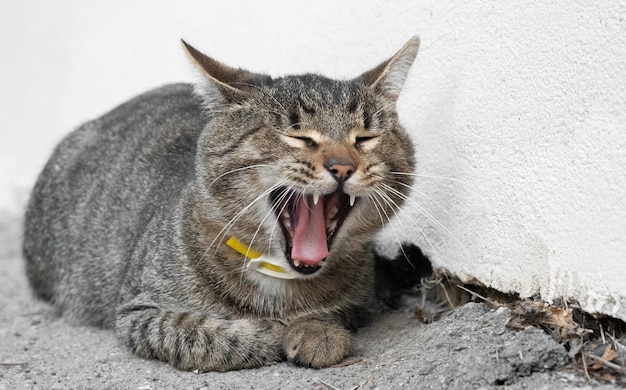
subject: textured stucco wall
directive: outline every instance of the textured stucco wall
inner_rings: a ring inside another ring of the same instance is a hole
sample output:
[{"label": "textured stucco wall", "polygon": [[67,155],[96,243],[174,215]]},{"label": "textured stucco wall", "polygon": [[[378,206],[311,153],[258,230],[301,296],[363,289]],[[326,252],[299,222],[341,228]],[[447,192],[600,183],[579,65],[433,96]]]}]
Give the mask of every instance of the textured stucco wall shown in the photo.
[{"label": "textured stucco wall", "polygon": [[404,215],[385,231],[379,245],[390,254],[397,249],[396,241],[417,241],[437,265],[504,291],[515,291],[526,297],[537,293],[548,299],[563,297],[578,299],[586,310],[602,312],[626,319],[626,28],[626,3],[618,2],[555,1],[551,2],[459,1],[319,1],[312,3],[282,1],[164,2],[144,1],[73,2],[26,1],[0,3],[0,47],[4,56],[0,64],[0,213],[18,213],[28,190],[54,144],[76,124],[100,114],[133,95],[162,83],[191,80],[191,72],[177,40],[181,37],[227,63],[277,75],[312,70],[342,78],[358,74],[394,52],[412,35],[419,34],[423,44],[399,104],[400,115],[418,144],[419,175],[415,193]]},{"label": "textured stucco wall", "polygon": [[[526,297],[538,293],[546,298],[569,297],[577,299],[587,310],[605,312],[626,320],[626,3],[580,2],[529,3],[483,2],[480,8],[474,3],[449,9],[441,23],[424,38],[427,45],[411,85],[417,91],[404,106],[407,120],[421,144],[421,171],[427,174],[456,178],[457,182],[418,177],[420,191],[439,202],[440,206],[420,195],[414,197],[443,227],[426,217],[415,207],[410,218],[425,232],[425,237],[418,239],[436,263],[458,273],[468,279],[475,278],[500,290],[515,291]],[[396,229],[403,238],[409,236],[400,229]]]}]

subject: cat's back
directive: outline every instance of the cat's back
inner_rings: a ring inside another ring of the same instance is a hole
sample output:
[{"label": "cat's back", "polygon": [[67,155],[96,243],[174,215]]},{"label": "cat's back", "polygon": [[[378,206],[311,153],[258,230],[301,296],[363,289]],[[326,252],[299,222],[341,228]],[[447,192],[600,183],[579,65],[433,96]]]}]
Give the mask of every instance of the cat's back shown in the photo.
[{"label": "cat's back", "polygon": [[[124,103],[103,116],[81,126],[65,138],[57,147],[39,177],[32,193],[25,217],[23,250],[27,268],[27,274],[36,293],[44,299],[53,300],[60,309],[80,307],[74,303],[92,301],[95,307],[107,307],[111,310],[131,253],[135,248],[138,237],[157,210],[170,209],[187,182],[193,177],[196,143],[205,123],[199,104],[189,84],[175,84],[155,89]],[[107,317],[106,309],[98,318],[86,318],[87,322],[98,323]]]}]

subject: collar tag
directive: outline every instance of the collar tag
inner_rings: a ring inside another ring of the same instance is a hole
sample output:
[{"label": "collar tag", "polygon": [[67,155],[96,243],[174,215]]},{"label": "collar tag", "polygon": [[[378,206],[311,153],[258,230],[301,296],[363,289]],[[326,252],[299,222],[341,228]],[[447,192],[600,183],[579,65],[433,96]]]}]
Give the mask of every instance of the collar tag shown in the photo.
[{"label": "collar tag", "polygon": [[235,237],[230,237],[225,244],[244,256],[249,260],[246,268],[252,268],[258,272],[270,276],[283,279],[293,279],[298,278],[298,273],[290,267],[283,259],[267,257],[261,253],[245,245]]}]

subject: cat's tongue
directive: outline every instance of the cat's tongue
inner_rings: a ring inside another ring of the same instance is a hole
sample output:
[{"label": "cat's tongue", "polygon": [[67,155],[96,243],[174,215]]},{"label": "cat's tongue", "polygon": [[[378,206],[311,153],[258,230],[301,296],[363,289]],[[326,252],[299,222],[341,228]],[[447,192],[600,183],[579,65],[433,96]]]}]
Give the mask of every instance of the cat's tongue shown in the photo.
[{"label": "cat's tongue", "polygon": [[292,259],[297,260],[304,264],[315,265],[321,260],[325,258],[329,255],[326,232],[324,206],[324,200],[321,196],[316,206],[313,201],[312,196],[307,195],[298,198],[296,205],[297,221],[293,234],[291,255]]}]

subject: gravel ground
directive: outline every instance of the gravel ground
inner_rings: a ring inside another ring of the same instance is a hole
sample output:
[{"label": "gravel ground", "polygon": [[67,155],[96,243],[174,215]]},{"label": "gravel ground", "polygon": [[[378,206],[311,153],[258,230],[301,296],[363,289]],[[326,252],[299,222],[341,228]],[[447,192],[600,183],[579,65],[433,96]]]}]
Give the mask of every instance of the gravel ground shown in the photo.
[{"label": "gravel ground", "polygon": [[611,385],[602,385],[587,379],[570,366],[567,352],[549,336],[534,327],[515,332],[505,329],[507,309],[490,310],[483,304],[471,303],[464,305],[440,321],[427,325],[419,323],[411,312],[393,312],[381,314],[370,326],[359,331],[355,337],[353,358],[343,367],[315,370],[296,367],[283,363],[252,370],[201,374],[179,371],[168,365],[135,357],[118,344],[111,331],[87,327],[73,327],[53,315],[49,306],[33,298],[28,287],[19,253],[19,221],[3,219],[0,223],[0,390],[9,389],[280,389],[499,389],[618,389]]}]

